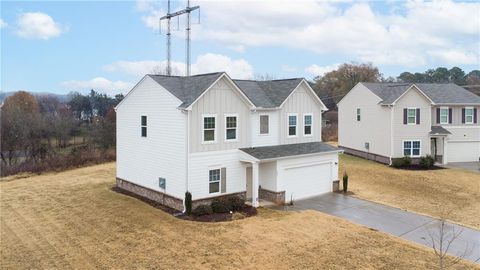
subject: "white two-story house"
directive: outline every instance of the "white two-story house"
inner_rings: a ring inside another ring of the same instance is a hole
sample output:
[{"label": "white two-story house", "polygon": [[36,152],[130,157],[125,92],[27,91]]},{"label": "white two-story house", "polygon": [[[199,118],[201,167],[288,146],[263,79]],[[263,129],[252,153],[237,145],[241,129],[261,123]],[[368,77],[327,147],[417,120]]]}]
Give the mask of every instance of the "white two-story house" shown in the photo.
[{"label": "white two-story house", "polygon": [[480,155],[480,125],[478,121],[480,104],[480,97],[454,84],[371,83],[358,83],[338,104],[339,113],[338,117],[339,147],[349,153],[384,163],[391,164],[393,159],[408,156],[417,162],[419,157],[429,155],[435,158],[437,163],[444,164],[451,162],[466,162],[479,161]]},{"label": "white two-story house", "polygon": [[266,81],[233,80],[223,72],[184,77],[178,76],[147,75],[131,90],[117,107],[117,186],[182,211],[185,191],[191,192],[194,205],[208,203],[211,199],[222,196],[239,196],[258,206],[260,199],[281,203],[330,192],[338,186],[338,149],[321,142],[321,114],[327,109],[304,79],[293,79]]}]

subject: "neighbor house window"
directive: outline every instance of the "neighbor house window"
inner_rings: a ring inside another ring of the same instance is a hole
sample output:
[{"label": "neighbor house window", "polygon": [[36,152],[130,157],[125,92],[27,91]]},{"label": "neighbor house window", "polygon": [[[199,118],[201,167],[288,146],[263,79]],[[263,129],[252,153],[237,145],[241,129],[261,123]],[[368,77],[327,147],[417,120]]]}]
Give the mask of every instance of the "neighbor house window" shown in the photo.
[{"label": "neighbor house window", "polygon": [[297,130],[296,132],[297,126],[297,115],[295,114],[289,114],[288,117],[288,136],[292,137],[295,136],[296,136]]},{"label": "neighbor house window", "polygon": [[360,121],[361,119],[361,110],[362,109],[358,108],[356,110],[356,117],[357,121]]},{"label": "neighbor house window", "polygon": [[203,142],[215,142],[215,136],[216,130],[215,132],[216,124],[216,117],[211,115],[207,115],[203,116]]},{"label": "neighbor house window", "polygon": [[403,144],[403,148],[404,156],[415,157],[419,157],[421,152],[420,153],[421,146],[421,142],[418,140],[413,140],[409,141],[404,141]]},{"label": "neighbor house window", "polygon": [[260,115],[260,134],[269,134],[269,115]]},{"label": "neighbor house window", "polygon": [[225,118],[225,125],[226,131],[225,136],[225,140],[230,141],[238,140],[237,139],[237,130],[238,130],[237,116],[235,115],[226,115]]},{"label": "neighbor house window", "polygon": [[417,115],[416,110],[417,112],[416,108],[408,108],[407,111],[407,123],[410,124],[416,124],[416,117]]},{"label": "neighbor house window", "polygon": [[141,116],[141,136],[143,137],[147,137],[147,116]]},{"label": "neighbor house window", "polygon": [[468,124],[473,124],[474,122],[474,109],[470,107],[466,107],[468,108],[465,108],[465,123]]},{"label": "neighbor house window", "polygon": [[449,122],[449,108],[445,108],[447,107],[443,108],[440,108],[440,124],[448,124]]},{"label": "neighbor house window", "polygon": [[212,170],[209,170],[209,193],[217,193],[220,191],[220,187],[221,171],[220,169],[216,169]]},{"label": "neighbor house window", "polygon": [[308,136],[311,135],[312,135],[312,119],[313,115],[311,114],[304,114],[304,135]]}]

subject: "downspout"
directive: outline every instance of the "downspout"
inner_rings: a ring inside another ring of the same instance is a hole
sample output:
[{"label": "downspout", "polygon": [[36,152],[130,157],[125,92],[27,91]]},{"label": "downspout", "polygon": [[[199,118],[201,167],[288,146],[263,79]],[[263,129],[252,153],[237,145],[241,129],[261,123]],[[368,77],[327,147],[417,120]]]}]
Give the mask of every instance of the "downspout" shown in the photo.
[{"label": "downspout", "polygon": [[[185,166],[185,194],[189,189],[189,184],[188,186],[189,178],[189,162],[190,142],[190,122],[191,118],[190,116],[191,112],[190,110],[186,110],[186,118],[187,116],[186,123],[186,137],[185,135],[186,141],[185,161],[186,168]],[[185,199],[183,200],[184,208],[183,212],[187,211],[186,210],[185,201]]]},{"label": "downspout", "polygon": [[391,105],[391,111],[390,128],[390,133],[391,131],[390,138],[390,164],[388,165],[392,165],[393,162],[392,159],[394,152],[394,134],[393,130],[394,116],[394,105]]}]

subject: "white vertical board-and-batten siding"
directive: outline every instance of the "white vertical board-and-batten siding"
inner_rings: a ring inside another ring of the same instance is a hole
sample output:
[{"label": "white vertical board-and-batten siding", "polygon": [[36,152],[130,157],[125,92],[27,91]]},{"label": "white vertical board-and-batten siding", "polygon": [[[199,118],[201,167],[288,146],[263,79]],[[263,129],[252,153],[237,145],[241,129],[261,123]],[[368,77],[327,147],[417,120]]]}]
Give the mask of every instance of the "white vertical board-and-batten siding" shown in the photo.
[{"label": "white vertical board-and-batten siding", "polygon": [[[170,195],[181,199],[184,197],[186,172],[186,114],[177,109],[181,102],[149,77],[145,77],[117,108],[117,177],[147,188],[158,191],[165,192]],[[147,115],[147,137],[141,137],[141,115]],[[159,189],[159,177],[166,178],[166,190]]]},{"label": "white vertical board-and-batten siding", "polygon": [[[251,123],[250,131],[251,133],[251,147],[265,146],[278,145],[279,143],[279,111],[275,111],[260,111],[252,112],[250,117],[251,119],[250,123]],[[260,134],[260,115],[269,115],[269,134]]]},{"label": "white vertical board-and-batten siding", "polygon": [[[404,156],[403,149],[403,140],[421,140],[421,156],[430,155],[431,150],[430,145],[430,137],[429,133],[431,130],[431,104],[429,100],[415,88],[411,88],[397,101],[394,107],[393,138],[393,145],[394,152],[392,157],[396,158],[400,158]],[[404,108],[420,108],[420,124],[404,124]]]},{"label": "white vertical board-and-batten siding", "polygon": [[[384,156],[390,157],[391,149],[391,108],[379,105],[377,104],[382,100],[362,84],[357,84],[341,101],[338,105],[338,141],[340,146]],[[357,108],[361,109],[361,119],[357,122]],[[367,142],[369,143],[369,151],[364,147]]]}]

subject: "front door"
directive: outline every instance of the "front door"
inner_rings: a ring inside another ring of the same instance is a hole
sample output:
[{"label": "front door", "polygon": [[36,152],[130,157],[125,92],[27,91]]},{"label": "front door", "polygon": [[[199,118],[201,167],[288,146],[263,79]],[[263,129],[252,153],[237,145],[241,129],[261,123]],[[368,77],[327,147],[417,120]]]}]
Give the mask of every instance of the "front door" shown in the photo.
[{"label": "front door", "polygon": [[431,138],[431,153],[430,153],[432,157],[436,160],[437,158],[437,151],[436,142],[437,142],[436,138]]},{"label": "front door", "polygon": [[253,177],[252,167],[247,167],[246,170],[246,192],[247,200],[251,200],[252,196],[252,175]]}]

